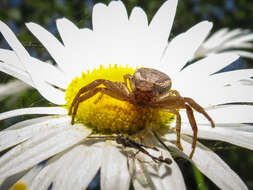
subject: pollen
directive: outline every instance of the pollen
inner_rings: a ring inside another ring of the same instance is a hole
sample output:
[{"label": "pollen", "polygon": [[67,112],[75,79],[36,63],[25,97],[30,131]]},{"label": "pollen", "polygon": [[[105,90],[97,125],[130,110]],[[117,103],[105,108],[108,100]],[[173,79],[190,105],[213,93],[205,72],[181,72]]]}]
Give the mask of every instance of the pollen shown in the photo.
[{"label": "pollen", "polygon": [[[106,95],[100,96],[102,94],[99,93],[79,104],[78,110],[75,118],[77,123],[81,123],[88,127],[92,129],[94,133],[103,134],[135,134],[144,129],[152,128],[152,130],[157,130],[162,129],[168,127],[170,123],[174,120],[174,115],[165,111],[158,109],[137,106],[130,103],[126,101],[121,101]],[[113,82],[124,82],[123,76],[127,74],[133,75],[133,74],[138,68],[134,69],[127,66],[126,67],[121,67],[116,65],[105,68],[101,65],[99,69],[95,69],[91,72],[82,73],[81,77],[74,78],[66,90],[66,94],[65,98],[67,103],[66,105],[69,110],[73,100],[80,89],[95,80],[100,79],[104,79],[109,80]],[[103,85],[98,87],[104,87]]]},{"label": "pollen", "polygon": [[26,190],[27,188],[26,184],[25,184],[22,182],[17,182],[17,183],[13,185],[10,189],[11,190]]}]

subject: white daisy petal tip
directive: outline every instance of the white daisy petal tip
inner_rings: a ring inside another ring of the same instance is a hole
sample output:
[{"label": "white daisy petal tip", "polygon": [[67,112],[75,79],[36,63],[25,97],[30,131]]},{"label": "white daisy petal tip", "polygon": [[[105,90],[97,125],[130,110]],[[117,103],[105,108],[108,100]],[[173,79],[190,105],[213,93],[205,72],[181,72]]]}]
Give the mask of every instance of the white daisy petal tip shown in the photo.
[{"label": "white daisy petal tip", "polygon": [[[10,130],[0,134],[8,134],[10,138],[15,139],[10,143],[5,139],[2,141],[6,149],[16,145],[17,146],[0,158],[0,163],[7,162],[7,164],[0,164],[0,183],[2,175],[9,176],[17,172],[30,168],[39,162],[47,159],[52,156],[53,161],[51,163],[59,162],[66,172],[57,172],[61,165],[54,167],[51,164],[43,168],[44,173],[46,169],[54,171],[48,176],[44,175],[43,182],[44,187],[39,185],[40,181],[37,179],[36,186],[47,189],[51,181],[55,180],[56,188],[62,189],[67,180],[71,175],[72,187],[79,187],[76,189],[85,189],[101,165],[102,185],[102,189],[128,189],[131,177],[131,173],[128,173],[127,162],[128,155],[122,154],[125,150],[118,144],[107,139],[108,147],[104,149],[114,149],[98,156],[95,163],[94,158],[98,155],[91,153],[90,149],[93,149],[98,143],[87,143],[86,139],[92,132],[93,128],[88,128],[85,124],[79,123],[72,125],[70,123],[67,109],[62,108],[36,108],[12,111],[0,114],[0,119],[4,119],[25,114],[52,114],[57,116],[62,121],[64,116],[67,121],[60,124],[58,123],[37,126],[37,130],[46,130],[46,134],[41,131],[30,131],[27,125],[20,129],[16,129],[15,126]],[[40,39],[58,65],[62,69],[63,73],[68,73],[70,69],[76,67],[80,70],[79,66],[72,58],[78,61],[79,59],[83,61],[83,56],[87,57],[87,65],[102,60],[100,64],[107,64],[107,62],[117,63],[114,55],[119,55],[120,61],[127,57],[131,57],[141,60],[149,52],[159,55],[156,60],[160,60],[162,51],[168,44],[168,37],[173,23],[178,0],[169,0],[164,2],[153,18],[150,24],[148,24],[146,13],[141,8],[134,8],[129,19],[127,13],[125,5],[120,1],[111,1],[108,6],[101,3],[96,4],[93,9],[93,31],[89,31],[89,34],[82,29],[77,28],[71,21],[65,18],[58,19],[56,23],[64,45],[60,42],[49,32],[45,30],[40,26],[31,22],[25,24],[39,40]],[[181,36],[181,43],[178,47],[188,40],[186,49],[189,51],[184,56],[177,71],[183,73],[180,69],[187,62],[194,52],[201,44],[212,29],[213,23],[208,21],[204,21],[194,26]],[[181,186],[176,189],[185,189],[185,185],[181,173],[177,167],[171,167],[172,172],[176,170],[178,178],[174,177],[174,179],[168,178],[162,180],[161,171],[156,172],[156,177],[152,176],[154,168],[148,166],[144,166],[139,170],[141,177],[146,178],[158,189],[165,189],[173,184],[177,184],[180,180]],[[137,48],[137,53],[133,50],[135,56],[128,56],[132,49],[125,51],[125,47],[128,47],[128,39],[132,42],[136,40],[139,45],[139,38],[134,39],[130,38],[123,39],[117,38],[118,34],[128,34],[124,27],[128,27],[129,20],[131,27],[141,32],[141,38],[144,33],[141,43],[143,48]],[[47,97],[56,97],[53,102],[57,105],[59,97],[63,98],[59,104],[65,104],[64,88],[58,87],[62,93],[57,96],[55,91],[51,88],[45,88],[44,82],[38,87],[52,92]],[[218,61],[223,56],[225,64],[235,61],[239,56],[235,54],[219,55],[214,54],[210,59],[216,57]],[[90,150],[77,152],[75,158],[71,157],[64,157],[80,146]],[[108,34],[114,33],[117,28],[122,29],[118,25],[114,26],[115,22],[123,25],[122,30],[109,38],[109,44],[106,38]],[[110,58],[103,63],[104,59],[99,57],[99,47],[108,53],[100,53]],[[82,47],[89,48],[94,43],[95,49],[91,48],[91,52],[84,56]],[[189,159],[187,154],[175,147],[174,151],[183,157]],[[160,61],[145,66],[155,67],[159,68]],[[214,177],[214,182],[220,184],[223,182]],[[215,71],[221,67],[210,67],[210,70]],[[150,166],[156,165],[149,156],[145,155],[152,162]],[[212,74],[206,72],[202,72],[203,76],[208,76]],[[235,141],[239,146],[241,141],[239,138]],[[79,38],[84,42],[88,41],[87,46],[86,43],[79,43]],[[189,152],[191,150],[191,144],[187,144]],[[247,146],[251,138],[250,137],[245,142]],[[153,51],[152,46],[160,46]],[[175,51],[174,56],[178,56],[179,51]],[[40,171],[37,177],[41,177],[43,173]],[[113,121],[108,123],[112,129]],[[24,152],[20,152],[21,144],[26,146],[21,146]],[[175,135],[173,131],[173,143],[175,140]],[[85,162],[79,156],[84,156]],[[37,71],[33,71],[38,75],[41,74]],[[191,76],[197,72],[190,72]],[[184,119],[183,122],[188,122],[188,119]],[[81,56],[76,58],[76,53]],[[48,98],[48,100],[52,102],[52,98]],[[104,123],[100,117],[100,123]],[[107,28],[109,23],[112,27]],[[157,49],[158,53],[153,53]],[[175,64],[180,64],[175,60]],[[64,74],[59,76],[64,78]],[[90,169],[90,165],[95,167]],[[89,175],[89,180],[85,179]],[[117,50],[116,54],[113,50]],[[91,81],[95,81],[93,77]],[[188,87],[192,87],[191,83]],[[202,132],[202,136],[206,135]],[[92,173],[88,172],[92,169]],[[31,63],[35,60],[30,60]],[[189,81],[184,81],[184,84]],[[104,31],[108,32],[106,35]],[[159,152],[158,159],[161,152]]]},{"label": "white daisy petal tip", "polygon": [[237,29],[230,30],[227,28],[222,28],[211,35],[203,42],[201,46],[197,51],[195,55],[195,58],[204,57],[214,53],[218,53],[226,51],[227,52],[233,52],[237,51],[238,53],[241,57],[252,58],[252,56],[249,51],[245,50],[251,48],[252,48],[252,44],[253,36],[250,30],[237,28]]},{"label": "white daisy petal tip", "polygon": [[196,35],[197,33],[203,35],[204,39],[201,40],[205,41],[204,40],[207,36],[211,30],[213,26],[213,23],[209,21],[203,21],[195,25],[190,29],[188,30],[196,30]]},{"label": "white daisy petal tip", "polygon": [[102,9],[106,8],[107,7],[104,3],[100,2],[96,4],[95,4],[93,8],[92,14],[94,14],[94,12],[98,12]]},{"label": "white daisy petal tip", "polygon": [[111,1],[108,6],[114,9],[116,9],[121,8],[119,9],[124,8],[125,8],[125,6],[122,1],[118,0],[120,1]]},{"label": "white daisy petal tip", "polygon": [[27,27],[28,29],[28,26],[35,24],[34,22],[25,22],[25,24]]},{"label": "white daisy petal tip", "polygon": [[77,28],[75,24],[67,18],[65,17],[61,18],[57,18],[56,20],[56,24],[58,28],[60,24],[61,25],[65,25],[65,27],[71,27],[75,26]]},{"label": "white daisy petal tip", "polygon": [[161,30],[160,32],[162,33],[166,32],[170,33],[170,30],[174,20],[175,15],[178,2],[178,0],[168,0],[163,3],[163,4],[158,10],[152,19],[149,26],[151,28],[158,31]]}]

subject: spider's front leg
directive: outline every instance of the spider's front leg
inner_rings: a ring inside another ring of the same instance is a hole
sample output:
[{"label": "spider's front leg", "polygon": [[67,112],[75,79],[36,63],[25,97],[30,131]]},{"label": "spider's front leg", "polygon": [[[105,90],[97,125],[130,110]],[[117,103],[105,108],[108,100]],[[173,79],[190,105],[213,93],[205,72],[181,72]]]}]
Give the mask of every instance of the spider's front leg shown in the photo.
[{"label": "spider's front leg", "polygon": [[102,79],[97,79],[99,80],[96,80],[89,84],[81,88],[78,92],[73,100],[69,110],[69,113],[67,114],[71,115],[72,114],[72,110],[74,106],[77,102],[80,96],[86,92],[94,88],[95,88],[100,85],[104,83],[106,81]]},{"label": "spider's front leg", "polygon": [[[69,114],[70,116],[72,113],[72,117],[71,124],[74,124],[74,119],[76,115],[79,104],[84,101],[94,96],[95,95],[100,92],[102,96],[104,94],[105,94],[113,98],[115,98],[124,101],[129,101],[130,93],[127,87],[124,83],[118,82],[114,82],[106,80],[100,79],[98,79],[80,89],[76,96],[75,97],[70,107]],[[106,87],[105,88],[101,87],[97,87],[102,84]],[[73,114],[72,112],[73,110]]]}]

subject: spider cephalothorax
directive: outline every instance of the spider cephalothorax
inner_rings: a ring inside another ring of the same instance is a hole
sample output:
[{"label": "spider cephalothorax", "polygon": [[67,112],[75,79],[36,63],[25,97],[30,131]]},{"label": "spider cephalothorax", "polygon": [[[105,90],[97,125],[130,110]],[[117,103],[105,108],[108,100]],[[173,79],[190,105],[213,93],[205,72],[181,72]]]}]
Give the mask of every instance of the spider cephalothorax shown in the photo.
[{"label": "spider cephalothorax", "polygon": [[[202,114],[210,121],[212,127],[216,126],[213,121],[203,108],[192,99],[188,97],[182,97],[178,91],[171,89],[171,79],[165,74],[157,70],[148,68],[140,68],[133,75],[124,75],[124,82],[114,82],[107,80],[103,79],[99,79],[95,80],[89,84],[80,89],[73,101],[70,107],[69,114],[72,115],[72,119],[71,123],[74,124],[74,120],[76,115],[79,104],[84,101],[92,97],[100,92],[101,94],[100,98],[105,94],[111,97],[118,99],[122,101],[127,101],[134,105],[138,106],[163,109],[176,115],[176,119],[177,145],[180,150],[183,150],[180,140],[181,120],[179,109],[185,109],[191,126],[193,131],[193,136],[192,151],[189,157],[192,158],[194,152],[196,147],[197,135],[197,125],[193,113],[193,109]],[[129,79],[130,89],[128,87],[128,81]],[[105,87],[100,87],[101,83]]]}]

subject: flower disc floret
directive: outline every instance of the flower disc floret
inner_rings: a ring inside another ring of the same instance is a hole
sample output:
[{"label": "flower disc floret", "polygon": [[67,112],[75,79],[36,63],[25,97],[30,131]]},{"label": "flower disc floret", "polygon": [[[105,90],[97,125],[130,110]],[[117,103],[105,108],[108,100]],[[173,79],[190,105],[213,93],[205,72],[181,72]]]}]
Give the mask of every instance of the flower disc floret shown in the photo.
[{"label": "flower disc floret", "polygon": [[[76,117],[77,122],[83,123],[86,126],[93,129],[94,132],[102,134],[122,133],[133,134],[143,129],[152,128],[152,130],[157,130],[168,127],[174,117],[174,115],[163,110],[137,106],[125,101],[122,101],[103,94],[102,99],[100,92],[94,96],[84,101],[79,105]],[[98,69],[94,69],[92,72],[82,73],[82,76],[74,78],[68,87],[66,91],[66,95],[67,107],[69,109],[73,100],[80,89],[90,83],[97,79],[104,79],[109,80],[113,82],[124,82],[123,76],[126,74],[130,74],[132,75],[135,71],[135,69],[127,67],[118,67],[117,65],[113,66],[109,66],[108,68],[101,67]],[[98,87],[104,87],[102,84]]]}]

